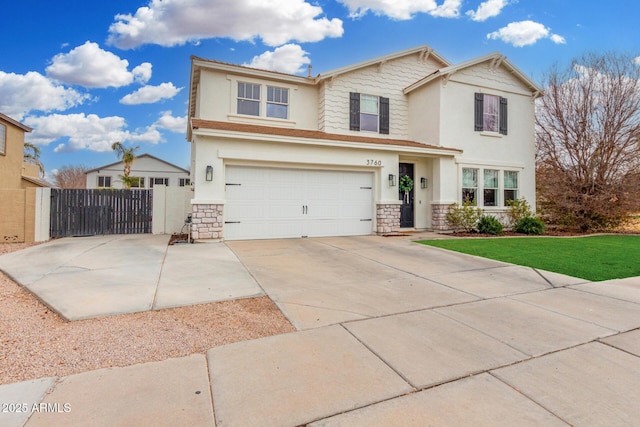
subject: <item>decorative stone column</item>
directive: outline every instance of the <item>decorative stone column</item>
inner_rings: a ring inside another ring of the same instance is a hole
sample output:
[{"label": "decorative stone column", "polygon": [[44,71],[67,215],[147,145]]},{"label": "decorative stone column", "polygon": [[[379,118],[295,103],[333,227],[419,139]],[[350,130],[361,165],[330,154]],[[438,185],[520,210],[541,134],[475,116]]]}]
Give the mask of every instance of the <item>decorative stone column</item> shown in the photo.
[{"label": "decorative stone column", "polygon": [[223,237],[223,226],[224,228],[223,211],[224,205],[220,204],[197,204],[193,206],[191,230],[191,236],[193,240],[204,239],[216,239],[221,240]]},{"label": "decorative stone column", "polygon": [[377,213],[376,217],[377,221],[377,234],[383,234],[395,232],[398,232],[400,228],[400,219],[401,215],[400,208],[401,205],[397,204],[377,204]]},{"label": "decorative stone column", "polygon": [[445,231],[450,230],[446,217],[450,205],[446,204],[431,204],[432,213],[431,226],[433,231]]}]

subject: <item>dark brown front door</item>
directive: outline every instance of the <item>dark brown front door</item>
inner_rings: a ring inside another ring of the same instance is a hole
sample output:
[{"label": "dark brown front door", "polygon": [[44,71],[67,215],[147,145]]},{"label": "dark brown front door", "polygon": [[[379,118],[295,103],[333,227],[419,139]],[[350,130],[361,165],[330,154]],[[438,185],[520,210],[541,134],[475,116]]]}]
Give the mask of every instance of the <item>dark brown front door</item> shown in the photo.
[{"label": "dark brown front door", "polygon": [[402,200],[401,210],[400,227],[403,228],[410,228],[414,227],[414,193],[415,189],[414,170],[414,165],[407,163],[399,163],[399,184],[403,176],[408,176],[414,183],[413,189],[407,193],[401,190],[401,185],[397,186],[399,187],[399,200]]}]

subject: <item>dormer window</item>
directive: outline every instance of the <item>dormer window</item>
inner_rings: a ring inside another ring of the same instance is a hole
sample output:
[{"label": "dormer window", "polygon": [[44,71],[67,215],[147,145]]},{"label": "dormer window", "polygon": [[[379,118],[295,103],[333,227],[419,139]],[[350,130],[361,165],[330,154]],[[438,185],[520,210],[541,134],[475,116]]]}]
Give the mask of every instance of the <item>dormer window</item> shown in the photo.
[{"label": "dormer window", "polygon": [[260,114],[260,85],[256,84],[242,82],[238,82],[237,113],[246,115],[259,116]]}]

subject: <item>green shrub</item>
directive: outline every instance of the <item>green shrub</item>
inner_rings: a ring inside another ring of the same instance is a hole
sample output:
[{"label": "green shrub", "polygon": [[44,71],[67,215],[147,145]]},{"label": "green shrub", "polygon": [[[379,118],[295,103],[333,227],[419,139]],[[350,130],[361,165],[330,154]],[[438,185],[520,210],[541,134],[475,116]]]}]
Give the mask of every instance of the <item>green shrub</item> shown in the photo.
[{"label": "green shrub", "polygon": [[503,234],[503,226],[501,222],[496,218],[492,216],[488,215],[483,215],[478,222],[477,228],[479,233],[495,235],[499,235]]},{"label": "green shrub", "polygon": [[446,219],[449,226],[451,228],[455,231],[460,231],[471,232],[476,231],[478,222],[483,213],[482,209],[476,207],[469,202],[464,202],[463,205],[451,204],[446,215]]},{"label": "green shrub", "polygon": [[540,235],[544,233],[545,229],[545,225],[543,221],[536,217],[531,216],[527,216],[520,219],[515,225],[515,231],[519,233],[523,233],[529,235]]},{"label": "green shrub", "polygon": [[514,200],[506,200],[506,206],[508,207],[507,216],[509,219],[509,224],[512,225],[516,224],[522,219],[528,217],[535,217],[528,203],[525,199],[521,198]]}]

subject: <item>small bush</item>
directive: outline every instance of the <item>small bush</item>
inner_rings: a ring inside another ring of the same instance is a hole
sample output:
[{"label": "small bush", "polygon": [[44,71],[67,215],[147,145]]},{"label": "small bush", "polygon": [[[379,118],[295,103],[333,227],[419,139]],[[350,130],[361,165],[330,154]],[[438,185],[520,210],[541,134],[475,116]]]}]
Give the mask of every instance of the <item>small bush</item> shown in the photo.
[{"label": "small bush", "polygon": [[469,202],[464,202],[462,206],[455,204],[450,205],[446,217],[448,225],[455,231],[459,231],[472,232],[477,230],[477,225],[482,215],[482,209],[475,207]]},{"label": "small bush", "polygon": [[499,235],[503,234],[503,226],[501,222],[496,218],[492,216],[488,215],[483,215],[478,222],[477,228],[479,233],[495,235]]},{"label": "small bush", "polygon": [[528,203],[525,199],[521,198],[519,199],[506,201],[506,206],[508,207],[507,216],[509,219],[509,224],[513,225],[518,223],[522,219],[526,217],[533,217],[534,215]]},{"label": "small bush", "polygon": [[543,221],[536,217],[530,216],[521,218],[516,224],[515,227],[516,232],[525,234],[530,235],[540,235],[544,233],[545,229],[545,225]]}]

